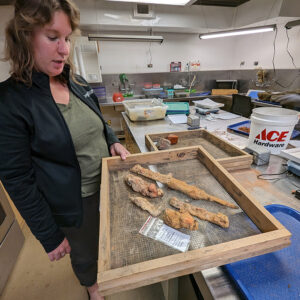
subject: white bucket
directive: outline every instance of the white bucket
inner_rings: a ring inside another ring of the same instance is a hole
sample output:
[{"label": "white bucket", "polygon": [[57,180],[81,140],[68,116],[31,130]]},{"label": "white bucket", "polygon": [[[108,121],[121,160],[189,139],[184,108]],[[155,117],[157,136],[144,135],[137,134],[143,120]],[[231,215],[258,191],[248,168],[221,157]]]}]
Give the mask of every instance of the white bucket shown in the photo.
[{"label": "white bucket", "polygon": [[287,146],[294,128],[298,121],[298,112],[293,110],[281,108],[267,107],[261,107],[259,108],[253,109],[251,116],[251,123],[249,139],[248,145],[254,148],[259,148],[263,150],[270,150],[272,154],[279,154],[281,150],[284,150]]}]

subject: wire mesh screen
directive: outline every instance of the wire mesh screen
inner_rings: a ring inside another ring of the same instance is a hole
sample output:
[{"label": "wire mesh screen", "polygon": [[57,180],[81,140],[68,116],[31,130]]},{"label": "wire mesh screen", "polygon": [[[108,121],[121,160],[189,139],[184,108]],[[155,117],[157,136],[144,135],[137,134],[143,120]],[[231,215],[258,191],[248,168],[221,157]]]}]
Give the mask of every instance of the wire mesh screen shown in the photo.
[{"label": "wire mesh screen", "polygon": [[[142,210],[130,201],[129,196],[141,196],[133,191],[126,184],[124,179],[129,170],[118,170],[110,173],[110,208],[111,218],[110,222],[111,246],[111,267],[112,269],[171,255],[180,252],[159,242],[144,236],[138,232],[149,216],[148,212]],[[228,216],[230,224],[229,228],[222,228],[217,225],[195,218],[199,224],[199,228],[196,232],[185,229],[178,229],[182,232],[191,235],[191,241],[189,250],[199,249],[204,247],[258,234],[260,231],[241,209],[234,209],[223,206],[217,203],[201,200],[193,200],[188,196],[178,191],[172,190],[164,186],[164,196],[160,198],[148,199],[151,203],[162,208],[171,208],[169,201],[171,197],[176,197],[180,200],[216,213],[220,212]],[[163,163],[155,165],[158,172],[165,174],[172,173],[174,177],[205,190],[209,194],[216,196],[232,203],[235,203],[232,198],[203,164],[197,159],[179,161],[168,163]],[[142,177],[151,183],[152,181]],[[162,218],[163,212],[159,217]]]}]

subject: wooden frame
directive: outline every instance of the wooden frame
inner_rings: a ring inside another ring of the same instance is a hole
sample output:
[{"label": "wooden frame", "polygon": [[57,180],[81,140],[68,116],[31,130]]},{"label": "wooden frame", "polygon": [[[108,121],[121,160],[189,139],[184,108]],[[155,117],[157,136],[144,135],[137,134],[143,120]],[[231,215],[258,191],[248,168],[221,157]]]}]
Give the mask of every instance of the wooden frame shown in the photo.
[{"label": "wooden frame", "polygon": [[[101,201],[100,210],[100,228],[98,274],[99,289],[102,295],[107,295],[181,276],[247,258],[278,250],[289,245],[291,233],[283,226],[248,193],[234,177],[202,147],[192,147],[131,155],[125,161],[121,161],[120,157],[103,158],[102,167]],[[109,172],[117,170],[127,170],[137,163],[152,165],[162,163],[169,163],[191,159],[199,159],[224,188],[259,229],[261,233],[214,245],[182,253],[167,256],[117,268],[111,270],[110,227],[110,191]]]},{"label": "wooden frame", "polygon": [[[253,156],[233,145],[229,143],[223,139],[204,129],[191,130],[173,132],[155,133],[145,135],[145,143],[149,151],[159,151],[155,144],[159,138],[166,138],[170,134],[176,134],[179,138],[176,148],[180,147],[180,138],[188,138],[193,139],[201,137],[205,139],[225,152],[227,152],[229,157],[224,158],[214,157],[219,163],[229,171],[241,169],[250,168],[253,161]],[[173,147],[171,144],[171,149]]]},{"label": "wooden frame", "polygon": [[0,204],[5,213],[5,217],[3,221],[0,225],[0,245],[3,240],[9,228],[13,222],[15,218],[12,208],[11,208],[9,203],[8,196],[1,181],[0,182]]}]

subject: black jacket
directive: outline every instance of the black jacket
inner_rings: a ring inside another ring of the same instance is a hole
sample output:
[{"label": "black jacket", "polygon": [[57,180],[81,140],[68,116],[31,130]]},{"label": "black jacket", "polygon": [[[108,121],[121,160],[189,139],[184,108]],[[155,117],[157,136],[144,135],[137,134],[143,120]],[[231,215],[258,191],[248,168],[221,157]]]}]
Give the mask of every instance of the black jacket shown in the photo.
[{"label": "black jacket", "polygon": [[[59,226],[80,226],[82,219],[81,174],[79,165],[70,133],[64,119],[51,94],[48,75],[34,71],[31,88],[10,78],[0,84],[0,178],[11,198],[32,232],[41,243],[47,252],[54,250],[65,238]],[[114,143],[119,142],[112,130],[104,121],[100,111],[97,98],[93,93],[89,85],[79,85],[70,79],[68,81],[69,89],[98,115],[105,125],[104,129],[108,147]],[[85,82],[82,78],[78,77],[79,82]]]}]

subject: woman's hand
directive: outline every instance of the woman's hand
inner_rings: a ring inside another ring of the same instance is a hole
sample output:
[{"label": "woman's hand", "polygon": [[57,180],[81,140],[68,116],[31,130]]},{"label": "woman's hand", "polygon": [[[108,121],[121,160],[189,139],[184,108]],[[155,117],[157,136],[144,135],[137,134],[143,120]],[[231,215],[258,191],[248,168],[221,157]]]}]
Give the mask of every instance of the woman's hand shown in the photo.
[{"label": "woman's hand", "polygon": [[122,160],[125,160],[128,155],[130,155],[130,153],[124,146],[119,143],[115,143],[110,146],[110,152],[112,156],[116,156],[118,155],[120,156]]},{"label": "woman's hand", "polygon": [[47,254],[51,262],[52,261],[57,260],[57,261],[65,256],[65,254],[69,254],[71,252],[71,248],[67,239],[65,237],[64,239],[60,245],[55,249]]}]

